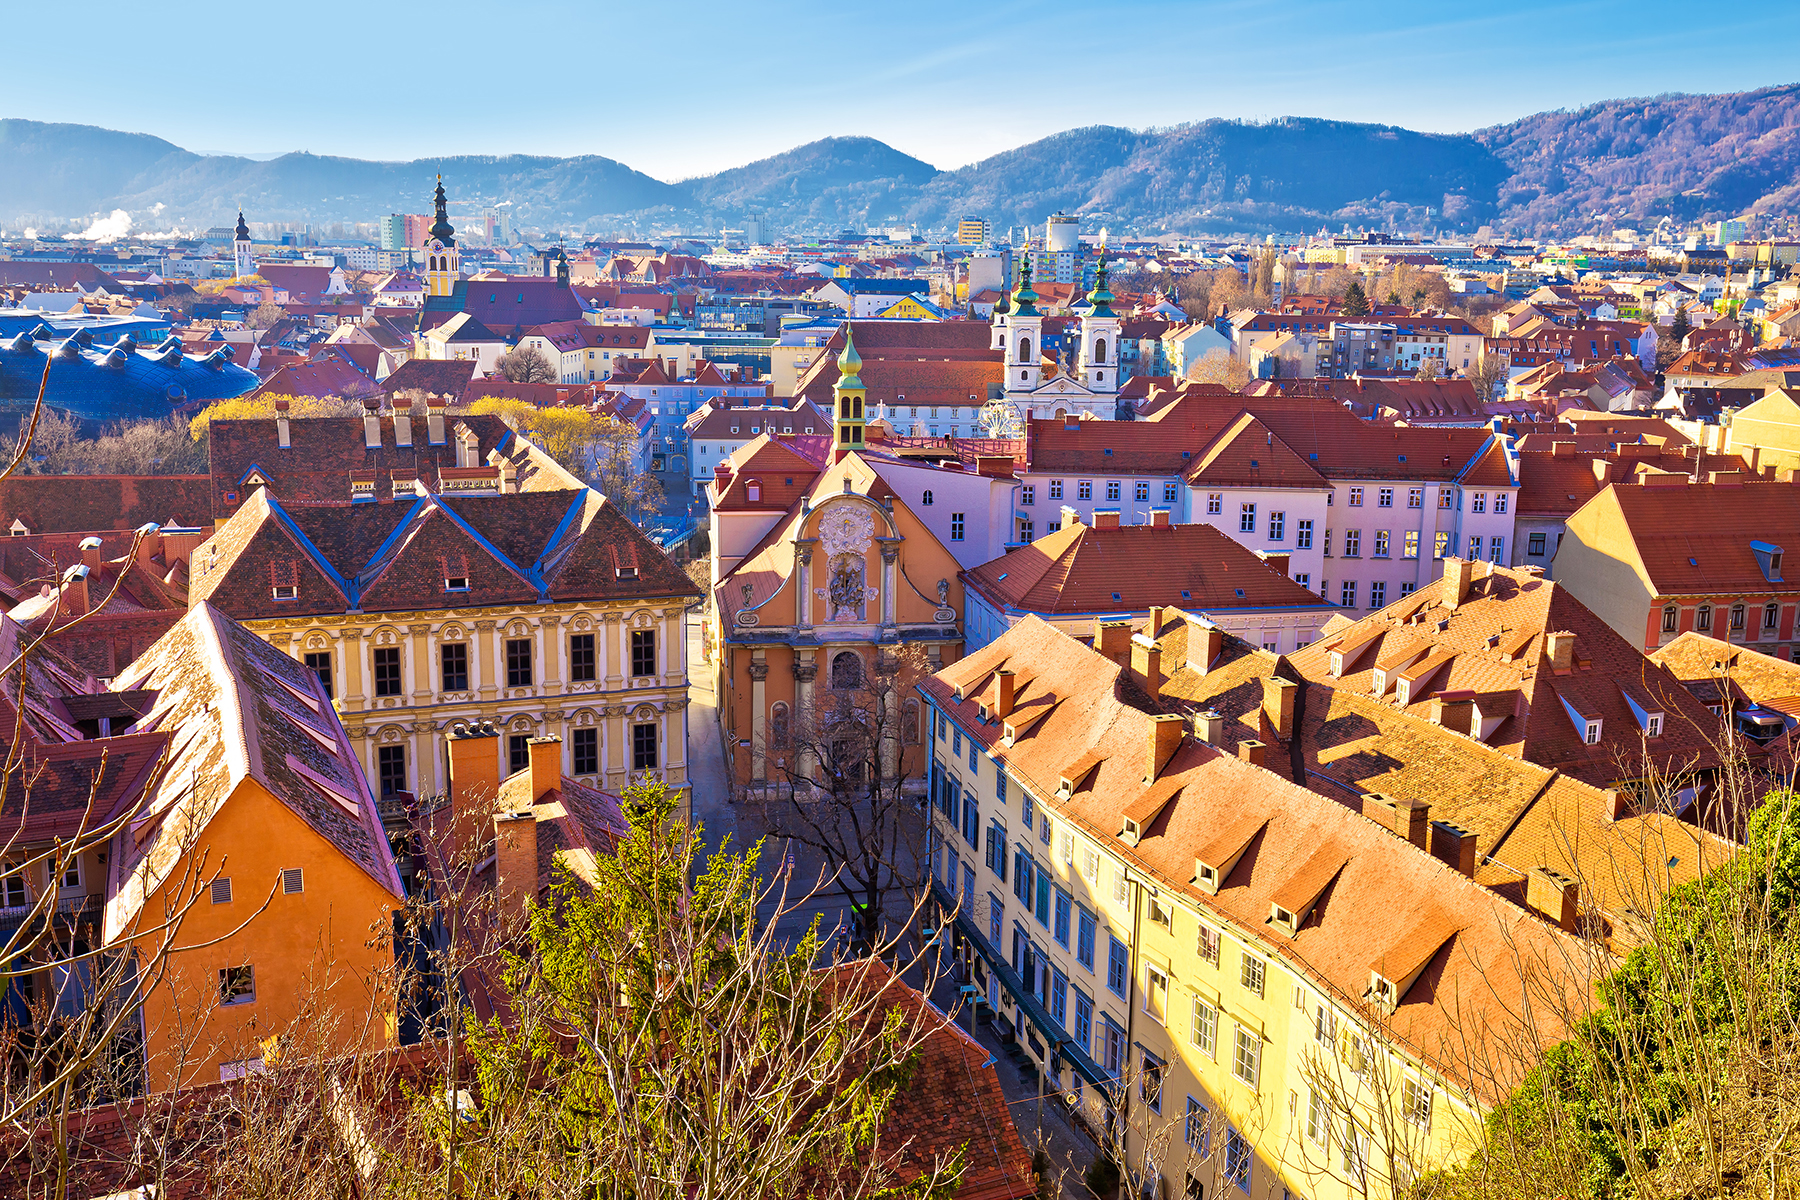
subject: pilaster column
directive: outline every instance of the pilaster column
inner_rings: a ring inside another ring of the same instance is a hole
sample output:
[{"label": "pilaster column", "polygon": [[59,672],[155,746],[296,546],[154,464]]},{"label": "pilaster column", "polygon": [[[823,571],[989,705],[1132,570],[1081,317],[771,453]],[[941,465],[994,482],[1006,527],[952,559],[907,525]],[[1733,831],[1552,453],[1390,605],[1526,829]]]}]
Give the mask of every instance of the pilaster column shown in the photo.
[{"label": "pilaster column", "polygon": [[413,680],[412,696],[415,706],[427,706],[432,703],[435,693],[432,678],[431,625],[426,623],[407,625],[407,632],[412,636],[413,650]]},{"label": "pilaster column", "polygon": [[[796,683],[796,701],[794,711],[790,718],[795,729],[810,730],[817,724],[813,698],[813,687],[817,672],[816,649],[801,648],[795,650],[795,660],[792,670]],[[796,766],[797,772],[802,778],[811,779],[816,771],[816,759],[804,743],[798,748]]]},{"label": "pilaster column", "polygon": [[797,576],[796,611],[795,626],[802,630],[810,630],[812,626],[813,597],[811,564],[812,562],[812,540],[801,540],[796,543]]},{"label": "pilaster column", "polygon": [[882,539],[879,546],[881,554],[880,621],[883,626],[891,627],[896,624],[897,616],[896,594],[897,578],[897,561],[900,547],[897,540]]},{"label": "pilaster column", "polygon": [[766,681],[769,669],[764,648],[757,648],[752,651],[752,660],[748,668],[751,681],[751,783],[762,783],[766,777]]},{"label": "pilaster column", "polygon": [[617,611],[610,611],[604,614],[604,624],[596,627],[596,641],[597,651],[603,659],[603,664],[597,664],[597,676],[603,678],[607,691],[616,691],[622,688],[625,682],[623,673],[624,667],[620,652],[620,644],[623,637],[623,614]]},{"label": "pilaster column", "polygon": [[546,696],[561,695],[565,689],[566,669],[563,661],[566,648],[566,638],[560,636],[561,616],[554,613],[545,613],[540,617],[539,626],[541,660],[544,664],[544,677],[541,683],[541,693]]},{"label": "pilaster column", "polygon": [[475,620],[470,657],[471,685],[483,703],[492,703],[497,697],[500,676],[495,673],[497,642],[495,631],[496,622],[491,619]]},{"label": "pilaster column", "polygon": [[900,667],[897,657],[877,651],[875,670],[881,695],[881,710],[886,717],[878,731],[880,742],[879,750],[882,773],[885,778],[893,779],[898,769],[900,746],[898,734],[900,723],[899,699],[895,682]]},{"label": "pilaster column", "polygon": [[353,712],[366,710],[368,697],[364,689],[365,674],[361,646],[363,634],[362,629],[346,627],[338,631],[344,686],[341,708]]}]

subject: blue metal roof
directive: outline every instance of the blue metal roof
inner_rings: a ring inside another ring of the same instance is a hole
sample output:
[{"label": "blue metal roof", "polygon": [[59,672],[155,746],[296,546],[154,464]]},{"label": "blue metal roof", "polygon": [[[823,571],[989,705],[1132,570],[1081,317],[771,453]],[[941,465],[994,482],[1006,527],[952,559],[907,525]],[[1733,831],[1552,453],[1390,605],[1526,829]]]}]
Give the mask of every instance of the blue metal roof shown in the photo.
[{"label": "blue metal roof", "polygon": [[50,373],[45,405],[77,418],[97,421],[165,417],[185,406],[243,395],[259,385],[256,374],[234,364],[227,346],[199,358],[184,354],[179,340],[172,337],[151,348],[142,347],[128,334],[111,344],[98,343],[91,332],[83,331],[62,337],[42,324],[36,330],[0,340],[0,412],[26,412],[32,407],[48,360]]}]

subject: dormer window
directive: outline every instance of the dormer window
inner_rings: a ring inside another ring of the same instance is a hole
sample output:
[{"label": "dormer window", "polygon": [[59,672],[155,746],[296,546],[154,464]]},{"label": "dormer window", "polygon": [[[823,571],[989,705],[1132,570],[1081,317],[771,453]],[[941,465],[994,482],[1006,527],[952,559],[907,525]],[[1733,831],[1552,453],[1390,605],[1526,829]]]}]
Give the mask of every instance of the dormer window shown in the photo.
[{"label": "dormer window", "polygon": [[1216,868],[1205,864],[1199,864],[1197,868],[1195,880],[1204,890],[1216,894],[1218,887],[1218,874]]},{"label": "dormer window", "polygon": [[1645,723],[1645,732],[1647,737],[1654,738],[1660,736],[1662,727],[1663,713],[1651,713]]},{"label": "dormer window", "polygon": [[1123,823],[1120,838],[1129,844],[1136,845],[1141,835],[1141,830],[1137,821],[1128,817],[1123,819]]},{"label": "dormer window", "polygon": [[1588,720],[1585,726],[1585,743],[1589,745],[1598,744],[1601,736],[1602,722],[1598,720]]},{"label": "dormer window", "polygon": [[445,579],[445,591],[460,592],[465,592],[469,590],[469,582],[467,576],[453,576]]},{"label": "dormer window", "polygon": [[746,482],[746,496],[748,501],[753,502],[760,502],[760,493],[761,491],[760,482],[755,480],[751,480]]},{"label": "dormer window", "polygon": [[291,601],[297,599],[297,585],[274,585],[272,589],[272,598],[277,601]]},{"label": "dormer window", "polygon": [[1166,929],[1172,929],[1172,909],[1157,897],[1151,897],[1149,905],[1151,921],[1162,926]]},{"label": "dormer window", "polygon": [[1391,1010],[1397,1005],[1396,985],[1378,972],[1372,970],[1369,991],[1369,998],[1373,1003]]},{"label": "dormer window", "polygon": [[637,580],[639,572],[636,565],[616,568],[616,578],[622,580]]},{"label": "dormer window", "polygon": [[1297,919],[1295,914],[1278,904],[1271,904],[1271,921],[1276,925],[1289,932],[1293,932],[1297,925]]}]

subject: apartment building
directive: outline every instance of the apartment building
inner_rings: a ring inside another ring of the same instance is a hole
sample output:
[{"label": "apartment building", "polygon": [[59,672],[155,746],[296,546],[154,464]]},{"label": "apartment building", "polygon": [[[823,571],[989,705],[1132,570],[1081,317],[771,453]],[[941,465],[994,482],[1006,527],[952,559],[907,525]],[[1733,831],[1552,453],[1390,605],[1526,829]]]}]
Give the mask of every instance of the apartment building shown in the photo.
[{"label": "apartment building", "polygon": [[[1581,984],[1540,967],[1583,957],[1572,908],[1552,920],[1475,883],[1458,847],[1439,857],[1425,851],[1424,806],[1406,805],[1378,821],[1262,768],[1263,741],[1247,740],[1233,754],[1213,744],[1212,716],[1190,719],[1157,704],[1165,670],[1205,670],[1208,638],[1189,638],[1188,663],[1164,663],[1162,642],[1123,625],[1102,626],[1094,649],[1029,616],[1001,638],[920,684],[931,726],[932,866],[940,902],[953,910],[958,952],[982,1002],[1015,1028],[1053,1086],[1098,1127],[1122,1121],[1131,1183],[1164,1195],[1297,1195],[1338,1200],[1403,1186],[1422,1171],[1465,1155],[1484,1110],[1516,1080],[1516,1072],[1483,1077],[1474,1064],[1520,1034],[1554,1040],[1561,1027],[1541,1000],[1555,994],[1579,1007]],[[1278,724],[1293,683],[1272,684]]]}]

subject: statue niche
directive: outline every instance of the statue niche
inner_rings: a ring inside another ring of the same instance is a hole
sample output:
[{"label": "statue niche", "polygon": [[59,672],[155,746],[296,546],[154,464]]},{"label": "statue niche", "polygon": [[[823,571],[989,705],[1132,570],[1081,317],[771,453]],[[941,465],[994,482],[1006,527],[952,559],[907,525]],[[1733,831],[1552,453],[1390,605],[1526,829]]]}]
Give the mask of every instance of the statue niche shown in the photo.
[{"label": "statue niche", "polygon": [[825,587],[815,591],[827,601],[827,623],[859,623],[866,620],[866,605],[878,594],[877,589],[868,585],[866,575],[866,558],[874,538],[874,514],[860,504],[837,503],[823,513],[819,526],[819,540],[827,556]]},{"label": "statue niche", "polygon": [[865,582],[866,561],[862,555],[840,554],[832,557],[829,564],[827,594],[830,622],[862,622],[865,618],[865,602],[873,589],[867,588]]}]

